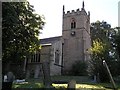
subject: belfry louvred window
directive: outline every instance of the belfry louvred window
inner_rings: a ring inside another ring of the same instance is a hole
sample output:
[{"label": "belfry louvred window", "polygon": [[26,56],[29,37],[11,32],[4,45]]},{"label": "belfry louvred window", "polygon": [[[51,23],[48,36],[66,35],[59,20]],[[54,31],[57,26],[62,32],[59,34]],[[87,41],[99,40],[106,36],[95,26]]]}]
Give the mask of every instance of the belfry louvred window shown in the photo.
[{"label": "belfry louvred window", "polygon": [[77,28],[76,27],[76,23],[74,18],[72,18],[71,23],[71,29]]}]

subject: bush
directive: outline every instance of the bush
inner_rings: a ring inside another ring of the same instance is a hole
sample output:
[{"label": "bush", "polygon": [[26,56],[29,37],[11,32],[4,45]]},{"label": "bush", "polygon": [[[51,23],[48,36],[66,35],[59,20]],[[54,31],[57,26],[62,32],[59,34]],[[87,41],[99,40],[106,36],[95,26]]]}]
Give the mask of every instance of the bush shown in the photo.
[{"label": "bush", "polygon": [[88,70],[89,76],[94,76],[92,77],[96,76],[97,78],[97,82],[109,82],[110,80],[109,81],[109,76],[106,68],[103,64],[103,61],[98,59],[97,60],[95,59],[91,59],[90,63],[89,61],[89,66]]},{"label": "bush", "polygon": [[82,61],[76,61],[75,64],[73,64],[72,68],[70,72],[72,72],[69,74],[76,76],[83,76],[87,75],[87,63]]}]

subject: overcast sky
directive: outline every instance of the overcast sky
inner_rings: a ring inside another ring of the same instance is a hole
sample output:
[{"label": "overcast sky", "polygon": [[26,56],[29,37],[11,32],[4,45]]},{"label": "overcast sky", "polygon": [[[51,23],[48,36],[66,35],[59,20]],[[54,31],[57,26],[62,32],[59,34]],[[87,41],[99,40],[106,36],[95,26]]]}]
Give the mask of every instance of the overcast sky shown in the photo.
[{"label": "overcast sky", "polygon": [[[37,14],[44,15],[46,24],[45,24],[44,28],[42,32],[42,34],[40,34],[40,38],[46,38],[51,37],[58,36],[62,35],[62,8],[64,4],[65,6],[65,12],[78,9],[78,8],[80,9],[82,8],[82,4],[83,0],[27,0],[29,1],[31,5],[33,5],[35,10]],[[101,20],[107,21],[107,23],[111,24],[112,27],[114,27],[118,26],[118,1],[120,1],[120,0],[84,0],[85,6],[85,8],[86,12],[90,11],[90,22],[94,22],[98,20],[103,21]]]}]

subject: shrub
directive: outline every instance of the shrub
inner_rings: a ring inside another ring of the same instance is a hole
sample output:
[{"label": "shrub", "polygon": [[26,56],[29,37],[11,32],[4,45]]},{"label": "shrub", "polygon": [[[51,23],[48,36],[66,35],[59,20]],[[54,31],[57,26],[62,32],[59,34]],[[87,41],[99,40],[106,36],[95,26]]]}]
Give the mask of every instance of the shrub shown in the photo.
[{"label": "shrub", "polygon": [[76,76],[82,76],[87,75],[87,63],[82,61],[76,61],[75,64],[72,65],[72,68],[70,72],[72,72],[69,74]]}]

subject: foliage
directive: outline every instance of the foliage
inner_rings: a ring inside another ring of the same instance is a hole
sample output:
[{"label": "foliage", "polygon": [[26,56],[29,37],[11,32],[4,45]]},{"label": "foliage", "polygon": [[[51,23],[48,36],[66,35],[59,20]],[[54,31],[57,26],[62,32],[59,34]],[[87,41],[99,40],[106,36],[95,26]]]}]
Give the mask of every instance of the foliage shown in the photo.
[{"label": "foliage", "polygon": [[93,47],[91,48],[92,56],[90,63],[89,61],[90,65],[90,72],[89,70],[90,73],[89,74],[95,75],[99,78],[98,81],[100,79],[101,82],[108,81],[109,81],[109,77],[105,77],[103,76],[107,76],[106,68],[102,65],[104,64],[102,63],[105,58],[104,54],[108,54],[105,52],[105,46],[107,45],[103,44],[100,40],[96,40],[94,41],[93,42]]},{"label": "foliage", "polygon": [[98,39],[97,39],[93,41],[93,46],[90,51],[95,54],[100,54],[104,53],[105,48],[104,50],[105,44],[103,43]]},{"label": "foliage", "polygon": [[[103,22],[98,21],[96,22],[91,24],[91,36],[92,42],[91,53],[92,53],[91,57],[91,61],[89,62],[90,64],[90,68],[89,72],[91,72],[88,74],[95,75],[97,76],[99,73],[99,77],[101,82],[108,81],[109,81],[109,79],[105,68],[103,65],[103,60],[105,60],[110,68],[111,71],[112,69],[112,73],[114,73],[115,75],[116,70],[114,69],[116,69],[114,65],[116,65],[116,64],[113,65],[114,62],[115,64],[115,58],[116,58],[115,55],[116,54],[114,49],[112,45],[113,45],[113,40],[112,40],[113,38],[112,37],[115,33],[114,29],[111,28],[110,24],[106,23],[108,22],[102,21]],[[108,77],[105,77],[103,76],[107,76]]]},{"label": "foliage", "polygon": [[82,76],[87,75],[87,63],[82,61],[76,61],[75,64],[72,65],[72,68],[70,72],[72,72],[69,74],[76,76]]},{"label": "foliage", "polygon": [[116,27],[115,29],[114,27],[115,33],[116,34],[112,35],[113,45],[113,47],[116,52],[116,55],[114,55],[116,58],[116,63],[115,64],[117,65],[114,65],[116,69],[116,74],[119,75],[120,75],[120,27]]},{"label": "foliage", "polygon": [[[28,53],[34,52],[34,51],[39,49],[39,41],[38,37],[40,33],[40,29],[42,29],[44,25],[44,18],[41,16],[37,14],[36,15],[33,8],[34,7],[30,5],[29,2],[25,1],[27,2],[3,2],[2,5],[3,9],[2,7],[2,47],[3,55],[2,53],[3,64],[11,63],[19,63],[26,58],[24,57],[30,54]],[[3,65],[4,69],[6,66],[7,65]]]},{"label": "foliage", "polygon": [[116,49],[119,56],[120,58],[120,27],[116,27],[115,30],[116,30],[116,34],[113,36]]}]

